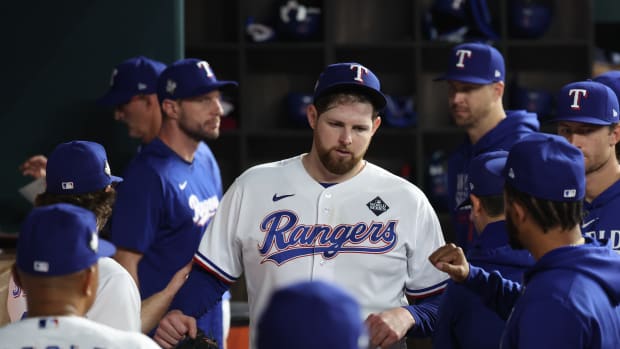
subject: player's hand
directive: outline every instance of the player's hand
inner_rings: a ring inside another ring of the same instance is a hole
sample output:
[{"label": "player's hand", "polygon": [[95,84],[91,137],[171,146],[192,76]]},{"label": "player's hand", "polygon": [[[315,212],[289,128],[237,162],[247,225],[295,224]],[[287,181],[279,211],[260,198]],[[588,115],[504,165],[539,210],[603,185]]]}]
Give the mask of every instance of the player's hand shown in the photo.
[{"label": "player's hand", "polygon": [[394,344],[403,338],[407,332],[414,324],[414,320],[410,312],[402,307],[399,307],[376,314],[370,314],[365,321],[368,331],[371,347],[372,348],[380,347],[383,348],[387,348]]},{"label": "player's hand", "polygon": [[24,163],[19,166],[19,170],[21,171],[23,176],[30,176],[36,179],[41,178],[46,176],[46,172],[47,158],[42,155],[35,155],[26,160]]},{"label": "player's hand", "polygon": [[171,349],[182,339],[188,334],[191,338],[195,338],[197,333],[197,328],[196,319],[190,316],[184,314],[178,310],[172,310],[162,318],[153,338],[163,349]]},{"label": "player's hand", "polygon": [[449,243],[439,248],[429,256],[429,261],[438,269],[448,274],[455,282],[463,282],[468,276],[470,271],[469,264],[464,254],[463,250],[452,243]]}]

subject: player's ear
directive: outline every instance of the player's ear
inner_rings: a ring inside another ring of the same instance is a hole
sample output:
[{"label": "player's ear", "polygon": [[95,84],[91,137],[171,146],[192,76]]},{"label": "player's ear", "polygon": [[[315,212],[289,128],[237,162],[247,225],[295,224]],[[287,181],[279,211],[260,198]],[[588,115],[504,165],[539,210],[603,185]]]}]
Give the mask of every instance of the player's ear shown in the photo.
[{"label": "player's ear", "polygon": [[496,96],[500,98],[500,100],[503,96],[505,88],[504,82],[502,81],[501,81],[494,83],[493,86]]},{"label": "player's ear", "polygon": [[306,109],[306,114],[308,122],[308,123],[313,130],[315,129],[318,118],[318,111],[314,105],[313,104],[309,104]]},{"label": "player's ear", "polygon": [[82,286],[83,292],[86,296],[91,296],[95,295],[98,285],[98,270],[97,264],[94,264],[85,270],[84,269],[84,274]]},{"label": "player's ear", "polygon": [[615,146],[620,140],[620,124],[610,125],[611,130],[610,131],[610,145],[611,145]]},{"label": "player's ear", "polygon": [[178,104],[176,101],[168,99],[164,99],[162,102],[162,108],[164,112],[169,118],[176,119],[178,118]]},{"label": "player's ear", "polygon": [[373,120],[373,125],[372,132],[373,136],[374,134],[381,124],[382,122],[382,120],[380,116],[378,116]]},{"label": "player's ear", "polygon": [[482,209],[481,201],[478,197],[473,194],[469,194],[469,197],[471,201],[472,205],[471,204],[472,208],[471,211],[473,215],[478,216],[480,216]]}]

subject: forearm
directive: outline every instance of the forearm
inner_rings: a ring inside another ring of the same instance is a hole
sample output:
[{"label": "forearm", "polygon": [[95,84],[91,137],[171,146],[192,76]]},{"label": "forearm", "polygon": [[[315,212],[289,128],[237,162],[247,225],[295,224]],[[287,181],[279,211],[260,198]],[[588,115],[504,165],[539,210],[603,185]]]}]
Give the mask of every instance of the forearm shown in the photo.
[{"label": "forearm", "polygon": [[470,271],[468,277],[463,283],[464,286],[478,294],[482,299],[485,305],[497,313],[503,320],[507,320],[513,307],[520,295],[522,290],[521,284],[502,278],[500,274],[496,271],[489,273],[478,267],[470,265]]},{"label": "forearm", "polygon": [[140,314],[142,326],[141,327],[143,333],[148,333],[155,328],[160,320],[167,312],[173,299],[175,294],[166,288],[165,289],[150,296],[142,301],[141,314]]},{"label": "forearm", "polygon": [[193,316],[197,318],[205,313],[221,300],[221,298],[225,291],[229,289],[229,285],[221,281],[214,276],[203,269],[199,265],[194,264],[186,282],[177,293],[172,302],[170,309],[176,309],[181,310],[184,314]]},{"label": "forearm", "polygon": [[408,336],[419,337],[417,338],[431,336],[434,330],[435,324],[438,318],[439,309],[442,293],[419,300],[409,306],[403,307],[410,312],[414,319],[415,323],[408,332]]}]

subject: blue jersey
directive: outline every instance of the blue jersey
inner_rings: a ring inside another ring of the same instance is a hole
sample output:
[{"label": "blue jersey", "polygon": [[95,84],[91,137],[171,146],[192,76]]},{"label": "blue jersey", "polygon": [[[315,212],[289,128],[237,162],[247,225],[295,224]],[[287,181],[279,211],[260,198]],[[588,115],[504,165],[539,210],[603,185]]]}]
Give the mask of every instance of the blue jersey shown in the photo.
[{"label": "blue jersey", "polygon": [[508,319],[502,339],[501,348],[591,348],[596,349],[620,347],[620,271],[620,256],[607,246],[603,246],[588,238],[586,244],[578,246],[569,246],[558,248],[547,253],[530,269],[524,275],[524,287],[517,283],[504,279],[497,273],[488,273],[480,268],[472,266],[465,284],[469,288],[480,294],[486,304],[494,309],[500,316]]},{"label": "blue jersey", "polygon": [[584,217],[581,228],[584,234],[602,240],[608,240],[613,249],[620,252],[620,181],[616,181],[615,183],[604,191],[591,202],[584,201]]},{"label": "blue jersey", "polygon": [[[196,251],[206,227],[218,207],[222,194],[222,187],[220,170],[211,151],[206,144],[201,142],[196,151],[192,162],[188,162],[181,158],[158,138],[145,146],[130,164],[124,176],[124,181],[118,188],[118,193],[111,221],[111,240],[118,247],[144,254],[138,265],[138,273],[141,295],[143,299],[163,289],[176,271],[188,263]],[[208,335],[221,332],[210,327],[204,330]],[[218,319],[211,321],[221,329],[221,310]],[[218,340],[221,344],[221,333]]]},{"label": "blue jersey", "polygon": [[[495,312],[485,306],[476,294],[459,284],[451,283],[445,292],[440,306],[438,318],[433,336],[433,348],[447,349],[452,348],[473,349],[498,348],[505,323]],[[513,250],[508,244],[505,221],[498,221],[487,225],[481,234],[475,238],[467,255],[469,262],[488,271],[496,270],[505,278],[515,281],[521,281],[523,272],[535,263],[529,252],[525,250]]]},{"label": "blue jersey", "polygon": [[451,213],[455,232],[455,243],[466,251],[473,240],[474,234],[474,228],[469,219],[470,209],[457,208],[469,196],[469,189],[467,185],[468,169],[472,158],[482,153],[491,151],[502,150],[508,151],[517,141],[530,134],[538,131],[540,125],[536,114],[527,112],[524,110],[506,111],[507,117],[500,122],[497,126],[485,134],[476,144],[471,144],[468,138],[448,159],[448,193],[449,209]]}]

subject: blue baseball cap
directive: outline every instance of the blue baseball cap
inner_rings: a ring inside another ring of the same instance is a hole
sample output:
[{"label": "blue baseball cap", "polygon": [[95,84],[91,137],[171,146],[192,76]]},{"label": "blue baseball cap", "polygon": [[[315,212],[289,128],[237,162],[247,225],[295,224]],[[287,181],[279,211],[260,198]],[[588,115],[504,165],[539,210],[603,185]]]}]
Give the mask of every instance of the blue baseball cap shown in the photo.
[{"label": "blue baseball cap", "polygon": [[165,64],[148,58],[143,56],[139,56],[125,60],[114,68],[110,80],[110,86],[105,95],[98,100],[99,104],[112,107],[124,104],[130,101],[133,96],[143,94],[152,94],[157,92],[157,80],[162,71],[166,68]]},{"label": "blue baseball cap", "polygon": [[[499,150],[480,154],[473,158],[470,163],[468,173],[468,180],[469,192],[479,197],[501,195],[503,194],[504,182],[504,178],[501,173],[507,161],[508,151]],[[459,207],[465,206],[471,204],[471,200],[468,197]]]},{"label": "blue baseball cap", "polygon": [[337,63],[329,65],[320,75],[315,85],[314,92],[314,101],[321,96],[328,94],[350,90],[356,90],[368,96],[375,108],[382,109],[386,106],[386,99],[381,90],[380,82],[376,75],[369,69],[358,63],[350,62],[348,63]]},{"label": "blue baseball cap", "polygon": [[48,159],[46,170],[46,192],[54,194],[81,194],[93,192],[101,190],[110,184],[123,181],[122,177],[112,176],[105,149],[99,144],[94,142],[84,141],[72,141],[65,143],[61,143],[53,150]]},{"label": "blue baseball cap", "polygon": [[58,203],[34,208],[25,219],[18,237],[17,245],[16,260],[17,267],[22,271],[30,274],[52,276],[66,275],[86,269],[96,263],[100,257],[112,256],[116,251],[114,245],[104,240],[99,239],[96,224],[96,219],[94,213],[84,208],[65,203]]},{"label": "blue baseball cap", "polygon": [[447,73],[434,81],[445,80],[451,80],[476,84],[489,84],[505,80],[505,63],[502,55],[495,47],[482,43],[465,43],[453,47],[449,59],[449,64]]},{"label": "blue baseball cap", "polygon": [[558,101],[556,115],[551,121],[569,121],[585,123],[597,125],[610,125],[619,121],[619,110],[618,98],[612,89],[601,83],[589,80],[587,81],[574,82],[566,85],[561,89],[557,99]]},{"label": "blue baseball cap", "polygon": [[158,81],[157,94],[161,103],[164,99],[170,99],[174,100],[193,97],[208,93],[226,86],[238,86],[238,83],[234,81],[221,81],[217,79],[209,63],[203,60],[192,58],[187,58],[176,61],[163,71]]},{"label": "blue baseball cap", "polygon": [[612,70],[607,72],[606,72],[597,76],[593,78],[593,81],[599,82],[604,84],[612,89],[616,95],[620,102],[620,71],[616,70]]},{"label": "blue baseball cap", "polygon": [[573,202],[582,200],[585,195],[585,168],[583,154],[579,149],[571,144],[564,137],[545,133],[532,133],[513,145],[508,155],[504,169],[501,171],[506,183],[518,190],[537,198],[559,202]]},{"label": "blue baseball cap", "polygon": [[356,349],[361,348],[360,344],[368,344],[367,335],[357,301],[343,289],[322,281],[304,281],[276,290],[272,295],[258,322],[257,349],[310,349],[323,348]]}]

